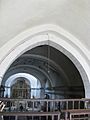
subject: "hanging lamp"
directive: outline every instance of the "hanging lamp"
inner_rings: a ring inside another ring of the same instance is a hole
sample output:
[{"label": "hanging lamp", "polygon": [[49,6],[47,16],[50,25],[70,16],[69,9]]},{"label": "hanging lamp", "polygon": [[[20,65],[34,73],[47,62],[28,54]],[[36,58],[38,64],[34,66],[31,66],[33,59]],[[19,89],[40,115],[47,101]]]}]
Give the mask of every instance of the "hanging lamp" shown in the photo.
[{"label": "hanging lamp", "polygon": [[49,39],[49,35],[47,33],[48,38],[48,42],[47,55],[47,72],[50,73],[49,64],[50,64],[49,59],[50,61],[50,50]]}]

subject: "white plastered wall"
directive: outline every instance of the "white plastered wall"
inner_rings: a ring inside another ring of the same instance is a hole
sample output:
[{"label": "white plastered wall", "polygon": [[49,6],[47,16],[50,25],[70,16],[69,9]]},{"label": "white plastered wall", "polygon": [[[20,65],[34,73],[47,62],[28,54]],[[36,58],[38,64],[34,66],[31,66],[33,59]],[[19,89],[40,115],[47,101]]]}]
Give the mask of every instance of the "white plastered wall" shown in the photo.
[{"label": "white plastered wall", "polygon": [[42,45],[48,44],[57,49],[63,53],[71,59],[71,60],[75,65],[79,71],[83,81],[85,89],[85,96],[86,98],[90,98],[90,73],[89,60],[90,60],[89,56],[89,52],[79,41],[79,40],[69,33],[61,28],[55,25],[47,24],[48,25],[43,25],[36,27],[32,29],[29,29],[18,35],[14,38],[6,43],[1,49],[0,47],[0,84],[5,73],[9,67],[14,61],[16,59],[21,55],[28,50],[29,50],[37,46]]}]

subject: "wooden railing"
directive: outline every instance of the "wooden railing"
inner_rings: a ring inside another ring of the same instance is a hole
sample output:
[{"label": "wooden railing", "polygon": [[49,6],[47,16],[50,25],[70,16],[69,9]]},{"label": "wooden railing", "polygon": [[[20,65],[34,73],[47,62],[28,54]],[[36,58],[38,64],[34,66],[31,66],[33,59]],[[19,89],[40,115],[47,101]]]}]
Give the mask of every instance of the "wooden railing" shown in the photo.
[{"label": "wooden railing", "polygon": [[[58,116],[62,114],[64,112],[65,114],[68,113],[64,111],[68,110],[73,110],[88,109],[89,107],[89,105],[90,99],[84,99],[86,98],[78,99],[16,99],[4,98],[0,98],[0,100],[1,102],[2,100],[5,105],[2,111],[0,111],[0,115],[4,115],[4,116],[8,113],[9,116],[11,113],[11,112],[15,115],[17,112],[18,114],[16,115],[20,116],[19,115],[22,111],[24,115],[24,112],[27,116],[28,113],[37,112],[38,116],[41,116],[41,113],[45,115],[45,116],[49,116],[47,115],[49,114],[53,116],[52,112],[57,112],[57,111],[61,114],[58,114]],[[67,118],[68,115],[63,118],[67,120],[68,116]],[[21,109],[20,107],[22,104],[23,108]],[[30,116],[32,115],[30,114],[29,114]],[[55,119],[53,117],[51,118]],[[34,113],[33,115],[35,115]],[[59,120],[58,118],[57,120]],[[46,113],[48,114],[45,114]]]}]

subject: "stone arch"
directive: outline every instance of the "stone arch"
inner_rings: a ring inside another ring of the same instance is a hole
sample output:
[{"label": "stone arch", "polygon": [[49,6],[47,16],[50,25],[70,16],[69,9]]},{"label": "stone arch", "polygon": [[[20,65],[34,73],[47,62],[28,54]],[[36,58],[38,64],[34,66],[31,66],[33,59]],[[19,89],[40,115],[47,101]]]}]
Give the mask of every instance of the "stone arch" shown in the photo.
[{"label": "stone arch", "polygon": [[[32,29],[30,29],[22,33],[13,39],[9,41],[1,48],[1,52],[0,57],[1,55],[0,64],[0,81],[2,81],[2,79],[6,71],[14,60],[18,58],[21,55],[28,50],[29,50],[37,46],[42,45],[48,45],[48,41],[49,43],[49,45],[57,49],[66,55],[75,65],[80,73],[81,76],[84,84],[85,90],[85,97],[90,97],[90,89],[89,91],[90,86],[89,81],[90,83],[90,69],[88,64],[89,58],[89,53],[87,49],[79,42],[79,40],[69,33],[61,28],[55,25],[43,25]],[[88,54],[85,54],[86,53]]]}]

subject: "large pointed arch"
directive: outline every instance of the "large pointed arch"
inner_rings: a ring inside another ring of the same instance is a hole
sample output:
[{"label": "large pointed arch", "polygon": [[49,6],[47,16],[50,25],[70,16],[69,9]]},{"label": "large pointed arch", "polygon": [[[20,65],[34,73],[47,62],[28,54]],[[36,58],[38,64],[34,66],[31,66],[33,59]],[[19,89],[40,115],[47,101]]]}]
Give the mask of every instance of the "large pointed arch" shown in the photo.
[{"label": "large pointed arch", "polygon": [[[90,59],[88,55],[89,55],[89,53],[87,49],[80,43],[78,39],[77,39],[69,33],[61,28],[55,25],[43,25],[32,29],[30,29],[22,33],[13,39],[7,42],[0,50],[1,51],[0,54],[1,58],[0,59],[0,77],[1,81],[6,71],[9,67],[15,60],[16,59],[21,55],[28,50],[29,50],[37,46],[42,45],[48,45],[48,40],[50,45],[51,46],[57,49],[66,55],[75,65],[80,73],[81,76],[84,84],[85,90],[85,95],[86,97],[90,97],[90,78],[90,69],[88,64],[89,59]],[[86,53],[88,54],[85,54]]]}]

